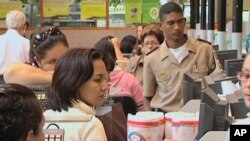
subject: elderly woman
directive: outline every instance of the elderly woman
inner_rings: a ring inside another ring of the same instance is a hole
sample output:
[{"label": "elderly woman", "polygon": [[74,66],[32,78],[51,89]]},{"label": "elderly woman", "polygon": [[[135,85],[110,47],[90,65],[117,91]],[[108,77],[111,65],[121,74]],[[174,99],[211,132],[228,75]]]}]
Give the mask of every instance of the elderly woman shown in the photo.
[{"label": "elderly woman", "polygon": [[142,29],[141,40],[142,46],[141,50],[143,54],[143,55],[138,56],[136,55],[131,57],[127,66],[128,66],[126,70],[128,72],[135,76],[140,82],[141,86],[143,81],[143,80],[142,76],[144,60],[144,56],[151,51],[155,49],[161,44],[162,44],[164,40],[163,31],[161,30],[159,25],[155,24],[151,24],[146,26],[145,26],[143,30]]}]

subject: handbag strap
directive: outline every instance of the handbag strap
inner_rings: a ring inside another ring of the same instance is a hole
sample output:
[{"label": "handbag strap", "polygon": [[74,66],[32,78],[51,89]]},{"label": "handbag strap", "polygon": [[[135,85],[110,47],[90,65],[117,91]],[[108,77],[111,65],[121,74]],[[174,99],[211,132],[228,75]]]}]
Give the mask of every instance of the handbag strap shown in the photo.
[{"label": "handbag strap", "polygon": [[58,128],[59,129],[60,129],[58,125],[54,123],[50,123],[47,127],[46,129],[49,129],[50,126],[54,126]]}]

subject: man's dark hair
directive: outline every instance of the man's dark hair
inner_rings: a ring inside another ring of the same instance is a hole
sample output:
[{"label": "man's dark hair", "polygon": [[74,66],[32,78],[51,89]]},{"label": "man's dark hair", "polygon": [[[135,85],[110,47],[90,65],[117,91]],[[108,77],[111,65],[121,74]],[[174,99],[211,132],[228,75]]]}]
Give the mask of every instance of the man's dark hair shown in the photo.
[{"label": "man's dark hair", "polygon": [[24,141],[28,134],[32,129],[34,135],[38,135],[41,132],[39,128],[43,118],[43,113],[39,102],[36,97],[36,96],[33,91],[26,87],[18,84],[10,84],[10,83],[0,87],[0,140],[3,141]]},{"label": "man's dark hair", "polygon": [[183,11],[181,7],[175,2],[169,2],[165,4],[160,7],[159,14],[160,21],[161,21],[165,20],[163,19],[165,14],[169,14],[173,12],[178,13],[184,14],[183,13]]},{"label": "man's dark hair", "polygon": [[122,53],[127,54],[131,54],[133,50],[133,46],[134,47],[132,43],[128,42],[121,42],[121,46],[120,49]]},{"label": "man's dark hair", "polygon": [[128,36],[123,37],[121,41],[121,43],[124,42],[130,42],[133,46],[137,44],[137,38],[135,36],[131,35],[126,35]]},{"label": "man's dark hair", "polygon": [[131,35],[126,35],[128,36],[123,37],[121,41],[121,45],[120,49],[122,53],[124,53],[131,54],[134,48],[134,47],[137,43],[137,38],[135,36]]}]

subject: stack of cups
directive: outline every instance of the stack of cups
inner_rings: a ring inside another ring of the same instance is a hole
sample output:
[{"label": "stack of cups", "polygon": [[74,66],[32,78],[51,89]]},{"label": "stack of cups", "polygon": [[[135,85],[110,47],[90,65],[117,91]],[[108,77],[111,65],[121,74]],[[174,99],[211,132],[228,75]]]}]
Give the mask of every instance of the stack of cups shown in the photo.
[{"label": "stack of cups", "polygon": [[127,133],[128,141],[133,140],[146,140],[159,141],[163,139],[164,129],[164,114],[160,112],[154,112],[147,111],[143,112],[139,112],[135,115],[131,115],[131,114],[128,115],[127,128],[128,132]]},{"label": "stack of cups", "polygon": [[180,121],[180,131],[181,135],[179,140],[182,141],[194,141],[196,136],[197,136],[198,131],[198,127],[199,123],[198,119],[192,118],[185,118],[187,119],[182,119],[184,120]]},{"label": "stack of cups", "polygon": [[165,113],[165,138],[168,140],[172,140],[170,139],[181,141],[193,141],[198,132],[198,118],[195,113],[176,112]]},{"label": "stack of cups", "polygon": [[172,139],[172,119],[174,119],[174,115],[175,117],[177,112],[169,112],[171,113],[166,113],[165,116],[165,138],[169,140]]}]

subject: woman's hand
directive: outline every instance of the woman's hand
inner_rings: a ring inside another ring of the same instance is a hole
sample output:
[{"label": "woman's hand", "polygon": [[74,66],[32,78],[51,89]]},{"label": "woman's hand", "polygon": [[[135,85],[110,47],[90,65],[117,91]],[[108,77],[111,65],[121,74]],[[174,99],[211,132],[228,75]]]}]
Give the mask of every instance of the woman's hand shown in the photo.
[{"label": "woman's hand", "polygon": [[112,44],[113,44],[115,49],[120,49],[120,42],[121,42],[119,38],[115,37],[111,39]]}]

